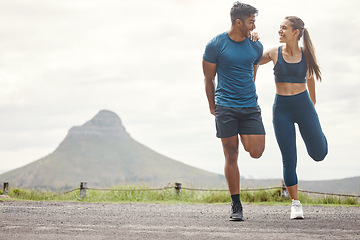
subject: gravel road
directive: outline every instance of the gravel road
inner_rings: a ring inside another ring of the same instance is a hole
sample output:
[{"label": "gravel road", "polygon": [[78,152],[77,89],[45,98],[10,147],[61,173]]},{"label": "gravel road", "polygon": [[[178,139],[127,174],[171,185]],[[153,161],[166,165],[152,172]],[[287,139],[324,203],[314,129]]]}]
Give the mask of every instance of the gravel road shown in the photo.
[{"label": "gravel road", "polygon": [[253,239],[360,239],[360,207],[337,207],[307,206],[303,207],[306,220],[289,220],[289,206],[268,206],[244,205],[245,222],[234,222],[228,221],[230,205],[177,204],[110,203],[52,202],[5,201],[0,203],[0,239],[12,240],[45,239],[49,240],[56,239],[84,239],[88,240],[95,239],[183,239]]}]

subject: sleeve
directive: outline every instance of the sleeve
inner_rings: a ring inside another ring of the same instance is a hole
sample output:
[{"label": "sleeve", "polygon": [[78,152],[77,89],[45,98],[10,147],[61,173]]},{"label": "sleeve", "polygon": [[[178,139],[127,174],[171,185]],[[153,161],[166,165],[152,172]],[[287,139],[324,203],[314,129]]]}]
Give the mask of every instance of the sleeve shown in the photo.
[{"label": "sleeve", "polygon": [[215,43],[213,38],[206,46],[205,51],[203,55],[203,60],[205,60],[207,62],[213,63],[217,63],[217,52]]},{"label": "sleeve", "polygon": [[257,59],[254,61],[254,65],[258,65],[262,57],[263,53],[263,46],[260,41],[257,41],[256,43],[258,55]]}]

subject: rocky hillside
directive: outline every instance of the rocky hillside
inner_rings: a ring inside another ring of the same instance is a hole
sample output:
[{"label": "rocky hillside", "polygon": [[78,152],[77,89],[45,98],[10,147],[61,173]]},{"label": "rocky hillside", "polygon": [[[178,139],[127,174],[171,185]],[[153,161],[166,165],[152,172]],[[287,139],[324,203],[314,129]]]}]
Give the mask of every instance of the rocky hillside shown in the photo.
[{"label": "rocky hillside", "polygon": [[119,184],[149,183],[160,185],[164,185],[170,182],[179,181],[194,186],[225,186],[225,181],[224,176],[208,172],[182,163],[169,158],[154,151],[133,139],[122,124],[121,120],[113,111],[102,110],[92,119],[81,126],[77,126],[70,129],[67,135],[54,152],[43,158],[33,162],[25,166],[0,175],[0,182],[8,181],[12,187],[16,186],[36,188],[43,187],[53,188],[78,187],[81,181],[86,181],[89,187],[107,187]]}]

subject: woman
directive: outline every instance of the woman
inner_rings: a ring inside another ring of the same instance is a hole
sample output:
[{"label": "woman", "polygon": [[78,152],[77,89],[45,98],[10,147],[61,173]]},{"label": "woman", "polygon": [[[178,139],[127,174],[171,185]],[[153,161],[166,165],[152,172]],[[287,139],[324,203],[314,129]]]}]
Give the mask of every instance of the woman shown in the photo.
[{"label": "woman", "polygon": [[[286,44],[279,47],[270,49],[264,52],[260,64],[265,64],[271,61],[274,63],[274,71],[276,86],[276,95],[273,107],[273,124],[276,137],[282,156],[284,181],[292,201],[291,212],[290,219],[304,219],[301,203],[298,198],[298,181],[296,173],[297,157],[296,151],[295,128],[294,124],[297,123],[302,137],[304,141],[309,155],[316,161],[322,161],[327,154],[328,149],[326,137],[322,131],[317,114],[314,107],[316,102],[315,85],[314,76],[321,82],[321,72],[315,56],[311,40],[308,31],[304,27],[304,23],[300,18],[293,16],[285,18],[281,25],[279,30],[280,42]],[[299,45],[299,40],[303,37],[303,49]]]}]

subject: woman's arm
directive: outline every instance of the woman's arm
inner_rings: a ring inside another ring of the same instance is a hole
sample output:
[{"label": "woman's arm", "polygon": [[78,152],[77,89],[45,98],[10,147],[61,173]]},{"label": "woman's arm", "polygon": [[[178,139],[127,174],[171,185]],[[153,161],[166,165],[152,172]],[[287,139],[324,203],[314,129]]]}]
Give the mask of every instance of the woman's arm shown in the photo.
[{"label": "woman's arm", "polygon": [[275,62],[273,63],[275,64],[277,57],[277,48],[273,48],[269,49],[264,52],[262,57],[259,63],[259,65],[262,65],[267,63],[271,61]]},{"label": "woman's arm", "polygon": [[316,104],[316,100],[315,85],[315,81],[313,76],[309,76],[309,72],[307,75],[307,86],[309,93],[311,99],[314,105]]}]

